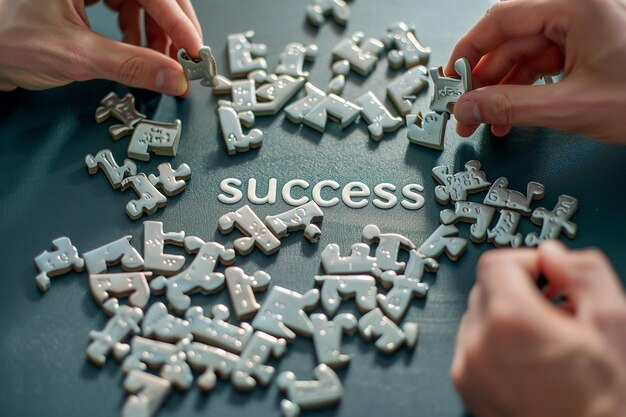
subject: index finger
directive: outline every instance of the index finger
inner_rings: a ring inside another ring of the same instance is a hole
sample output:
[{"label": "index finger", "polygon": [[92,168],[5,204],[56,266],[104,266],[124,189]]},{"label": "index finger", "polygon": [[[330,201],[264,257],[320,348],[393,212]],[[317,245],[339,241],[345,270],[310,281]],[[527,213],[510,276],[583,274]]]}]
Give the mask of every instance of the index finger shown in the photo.
[{"label": "index finger", "polygon": [[202,47],[202,39],[192,20],[177,2],[168,0],[138,0],[145,10],[163,30],[168,37],[172,39],[177,48],[183,48],[193,55]]},{"label": "index finger", "polygon": [[509,0],[494,4],[479,21],[457,44],[454,49],[445,70],[445,74],[455,74],[454,67],[456,60],[462,57],[467,58],[472,68],[477,64],[484,55],[508,40],[515,38],[532,36],[545,33],[550,19],[556,19],[560,15],[555,6],[558,2],[547,0]]}]

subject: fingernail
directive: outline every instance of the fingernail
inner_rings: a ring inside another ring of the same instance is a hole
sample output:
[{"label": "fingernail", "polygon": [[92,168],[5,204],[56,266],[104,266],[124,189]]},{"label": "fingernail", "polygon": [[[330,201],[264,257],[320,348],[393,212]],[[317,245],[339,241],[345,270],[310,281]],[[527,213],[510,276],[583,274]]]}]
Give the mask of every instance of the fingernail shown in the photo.
[{"label": "fingernail", "polygon": [[469,125],[477,124],[481,124],[481,119],[479,110],[478,106],[474,101],[470,100],[466,100],[459,105],[455,106],[455,116],[458,122]]},{"label": "fingernail", "polygon": [[561,257],[566,252],[565,248],[563,244],[556,240],[550,240],[543,242],[539,245],[539,249],[543,256],[549,258],[553,259]]},{"label": "fingernail", "polygon": [[173,69],[166,68],[160,70],[157,74],[155,83],[158,90],[171,95],[178,96],[184,94],[187,90],[188,86],[188,82],[182,71],[177,71]]}]

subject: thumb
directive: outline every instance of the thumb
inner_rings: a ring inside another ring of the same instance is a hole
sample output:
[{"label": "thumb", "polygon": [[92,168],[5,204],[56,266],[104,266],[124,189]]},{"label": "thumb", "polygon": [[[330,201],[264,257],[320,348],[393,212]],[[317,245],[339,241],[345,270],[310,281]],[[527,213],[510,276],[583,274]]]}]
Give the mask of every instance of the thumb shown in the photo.
[{"label": "thumb", "polygon": [[84,79],[102,78],[118,82],[133,87],[147,89],[175,96],[184,95],[188,88],[188,82],[179,63],[166,55],[150,49],[115,41],[90,31],[83,35],[84,60],[85,70]]}]

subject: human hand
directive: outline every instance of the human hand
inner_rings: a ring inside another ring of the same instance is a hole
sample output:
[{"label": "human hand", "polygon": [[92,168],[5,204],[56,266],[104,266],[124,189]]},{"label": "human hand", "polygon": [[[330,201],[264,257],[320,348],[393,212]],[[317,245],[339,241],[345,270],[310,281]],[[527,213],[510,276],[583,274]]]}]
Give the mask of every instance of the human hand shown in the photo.
[{"label": "human hand", "polygon": [[[451,368],[451,378],[467,407],[480,417],[513,417],[517,416],[550,417],[613,417],[626,415],[626,307],[626,299],[621,285],[607,258],[596,250],[568,251],[559,241],[545,242],[538,249],[496,250],[483,254],[477,266],[477,281],[470,294],[467,311],[463,317],[458,332],[456,349]],[[557,294],[566,294],[568,302],[564,307],[557,307],[547,300]],[[541,274],[548,280],[548,289],[545,295],[537,288],[536,280]]]},{"label": "human hand", "polygon": [[[200,49],[202,42],[202,32],[190,0],[106,0],[105,3],[119,14],[119,24],[125,42],[118,42],[95,33],[91,30],[85,9],[86,0],[51,0],[47,1],[29,0],[0,0],[0,90],[8,91],[19,87],[35,90],[64,85],[72,82],[99,78],[108,79],[135,87],[148,89],[172,95],[184,95],[188,89],[188,83],[176,58],[177,48],[184,48],[192,54]],[[140,10],[145,9],[145,32],[148,48],[141,47]],[[98,1],[87,0],[88,5]]]},{"label": "human hand", "polygon": [[[513,125],[535,125],[571,131],[614,143],[626,143],[626,124],[621,122],[626,111],[626,78],[623,73],[626,66],[626,0],[510,0],[494,4],[487,13],[456,45],[445,71],[446,74],[455,74],[453,64],[459,57],[467,57],[473,69],[473,81],[476,89],[463,95],[456,104],[454,111],[459,135],[466,137],[471,135],[481,123],[491,124],[494,136],[505,136]],[[543,75],[553,75],[563,71],[565,80],[555,84],[530,86]]]}]

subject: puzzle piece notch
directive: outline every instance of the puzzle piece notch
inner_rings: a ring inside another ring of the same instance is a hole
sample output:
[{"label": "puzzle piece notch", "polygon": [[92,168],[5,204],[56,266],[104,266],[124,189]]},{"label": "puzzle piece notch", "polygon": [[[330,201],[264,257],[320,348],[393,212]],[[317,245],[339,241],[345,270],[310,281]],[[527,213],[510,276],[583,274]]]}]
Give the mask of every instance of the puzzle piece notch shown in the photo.
[{"label": "puzzle piece notch", "polygon": [[239,356],[214,346],[209,346],[202,343],[192,342],[185,350],[187,361],[191,367],[195,370],[204,372],[198,377],[197,384],[204,392],[210,392],[215,386],[218,374],[224,379],[228,379],[239,361]]},{"label": "puzzle piece notch", "polygon": [[237,267],[228,267],[225,271],[225,279],[231,302],[238,320],[245,320],[254,316],[261,306],[257,302],[254,293],[256,291],[263,291],[267,289],[271,279],[270,275],[263,271],[257,271],[251,276],[246,275],[242,269]]},{"label": "puzzle piece notch", "polygon": [[353,314],[343,313],[330,320],[323,314],[312,314],[310,318],[315,330],[313,334],[313,341],[318,363],[322,363],[334,368],[346,366],[350,361],[351,357],[341,353],[341,344],[343,335],[356,333],[358,321]]},{"label": "puzzle piece notch", "polygon": [[228,266],[234,262],[235,252],[231,249],[227,249],[221,244],[214,242],[206,242],[194,236],[184,238],[184,246],[188,253],[196,255],[190,265],[183,271],[168,278],[160,276],[152,280],[150,286],[155,293],[165,292],[168,301],[174,310],[180,313],[187,309],[191,304],[190,295],[199,291],[205,294],[212,294],[223,288],[225,279],[224,274],[214,271],[218,262]]},{"label": "puzzle piece notch", "polygon": [[313,325],[305,312],[313,309],[318,305],[320,293],[318,289],[311,289],[303,294],[278,286],[274,286],[271,290],[251,324],[257,330],[291,341],[298,335],[310,337],[315,330]]},{"label": "puzzle piece notch", "polygon": [[130,335],[140,333],[140,329],[138,323],[143,319],[143,312],[139,307],[120,306],[117,299],[111,298],[103,304],[104,311],[111,317],[103,329],[99,331],[94,330],[90,332],[90,337],[92,341],[89,345],[86,352],[89,359],[95,364],[102,367],[106,362],[106,358],[111,351],[116,360],[121,360],[130,352],[130,348],[128,344],[122,343],[124,339]]},{"label": "puzzle piece notch", "polygon": [[135,99],[133,95],[129,93],[121,100],[115,92],[111,92],[101,100],[101,106],[97,108],[95,116],[97,123],[102,123],[111,116],[123,123],[109,126],[109,134],[113,140],[118,140],[133,131],[137,123],[147,117],[137,111],[135,105]]},{"label": "puzzle piece notch", "polygon": [[324,214],[319,206],[313,200],[300,206],[280,214],[272,216],[266,216],[265,222],[270,231],[274,233],[276,237],[281,238],[288,236],[289,233],[300,230],[304,230],[304,235],[309,241],[313,243],[318,241],[321,234],[320,228],[312,222],[321,222]]},{"label": "puzzle piece notch", "polygon": [[519,247],[523,242],[523,238],[521,233],[515,233],[518,227],[521,217],[521,213],[511,210],[505,209],[500,212],[499,219],[494,228],[487,231],[488,242],[492,243],[497,247],[502,247],[509,246],[515,248]]},{"label": "puzzle piece notch", "polygon": [[451,201],[455,202],[467,200],[468,194],[480,192],[485,190],[492,184],[486,180],[486,174],[480,170],[481,165],[479,161],[475,160],[471,160],[465,163],[465,171],[461,171],[454,174],[449,174],[446,166],[437,166],[432,169],[432,175],[439,184],[435,189],[435,196],[438,203],[444,205],[448,204]]},{"label": "puzzle piece notch", "polygon": [[259,148],[262,144],[264,139],[264,133],[259,129],[251,129],[247,135],[243,133],[242,125],[250,126],[254,124],[254,113],[250,111],[246,111],[238,114],[233,108],[227,105],[222,105],[218,107],[218,115],[223,138],[229,155],[234,155],[237,153],[247,152],[251,149]]},{"label": "puzzle piece notch", "polygon": [[482,204],[490,205],[495,207],[517,211],[526,216],[530,216],[532,212],[530,206],[533,200],[541,200],[544,196],[544,185],[533,181],[528,183],[526,196],[518,191],[508,189],[508,179],[504,177],[500,177],[492,184]]},{"label": "puzzle piece notch", "polygon": [[418,249],[417,251],[425,257],[432,258],[438,258],[445,252],[450,260],[455,261],[463,254],[467,246],[467,240],[458,236],[459,230],[453,225],[440,225],[427,239]]},{"label": "puzzle piece notch", "polygon": [[476,243],[480,243],[485,240],[489,226],[495,214],[495,208],[493,207],[478,203],[463,201],[457,201],[455,204],[455,210],[444,210],[440,212],[440,219],[441,223],[447,225],[456,223],[460,221],[462,222],[473,223],[470,227],[470,239]]},{"label": "puzzle piece notch", "polygon": [[106,272],[109,265],[113,265],[121,262],[122,268],[126,271],[138,271],[142,269],[144,265],[144,261],[140,254],[130,243],[132,236],[128,235],[119,239],[97,248],[83,254],[86,269],[89,274],[101,274]]},{"label": "puzzle piece notch", "polygon": [[279,250],[281,242],[264,224],[261,220],[247,204],[234,212],[228,213],[220,217],[218,222],[220,233],[225,234],[231,233],[234,227],[246,236],[235,240],[234,243],[235,250],[242,255],[247,255],[252,251],[255,245],[266,255],[270,255]]},{"label": "puzzle piece notch", "polygon": [[366,38],[364,32],[355,32],[351,37],[342,40],[332,49],[333,60],[346,60],[350,63],[350,68],[365,78],[372,72],[375,67],[380,55],[384,49],[384,45],[380,40],[373,38]]},{"label": "puzzle piece notch", "polygon": [[228,323],[230,315],[229,309],[225,305],[217,304],[212,309],[210,318],[205,316],[202,307],[191,307],[186,311],[185,316],[189,323],[189,328],[195,339],[229,351],[235,353],[241,353],[251,337],[254,330],[249,324],[244,322],[238,326]]},{"label": "puzzle piece notch", "polygon": [[121,190],[124,191],[129,188],[133,189],[138,198],[130,200],[126,205],[125,209],[127,214],[132,220],[136,220],[140,218],[145,214],[150,215],[154,213],[165,206],[167,202],[167,198],[161,193],[157,189],[149,180],[143,172],[136,175],[125,178],[121,184]]},{"label": "puzzle piece notch", "polygon": [[406,122],[408,127],[407,138],[411,143],[437,150],[443,151],[444,147],[445,135],[447,123],[449,119],[449,113],[444,113],[440,114],[435,112],[428,112],[425,116],[420,112],[415,116],[407,115]]},{"label": "puzzle piece notch", "polygon": [[147,305],[150,295],[150,288],[147,281],[152,277],[152,272],[125,272],[123,273],[89,274],[88,280],[91,292],[93,296],[100,305],[105,301],[111,297],[128,297],[130,305],[136,307],[143,308]]},{"label": "puzzle piece notch", "polygon": [[305,60],[306,61],[313,61],[317,57],[319,50],[318,46],[314,44],[310,44],[305,46],[300,43],[289,43],[281,54],[280,57],[280,63],[275,70],[275,74],[280,75],[288,75],[294,77],[308,77],[309,73],[303,70]]},{"label": "puzzle piece notch", "polygon": [[376,308],[363,316],[359,319],[358,328],[360,333],[365,340],[369,340],[376,339],[375,345],[378,350],[387,354],[392,354],[404,344],[411,350],[416,346],[418,337],[418,328],[417,323],[407,322],[400,328],[395,323],[385,316],[380,308]]},{"label": "puzzle piece notch", "polygon": [[306,13],[307,21],[311,24],[318,27],[322,25],[326,19],[326,17],[332,15],[335,22],[345,27],[350,16],[350,9],[345,0],[313,0],[313,2],[307,6]]},{"label": "puzzle piece notch", "polygon": [[404,65],[407,69],[418,65],[427,63],[431,52],[431,48],[423,46],[418,40],[416,36],[414,27],[409,27],[405,22],[397,22],[388,27],[385,42],[387,48],[392,48],[388,53],[388,57],[391,67],[396,69],[400,68]]},{"label": "puzzle piece notch", "polygon": [[427,72],[426,68],[422,66],[418,66],[411,68],[403,74],[392,81],[387,87],[387,95],[401,115],[406,115],[412,112],[412,102],[410,98],[415,96],[428,86],[428,82],[426,78]]},{"label": "puzzle piece notch", "polygon": [[264,57],[267,52],[267,48],[265,44],[255,43],[250,43],[255,34],[253,30],[240,33],[229,34],[227,37],[230,72],[233,77],[243,77],[251,71],[258,69],[267,70],[267,63]]},{"label": "puzzle piece notch", "polygon": [[113,188],[116,189],[120,188],[122,180],[126,177],[136,175],[137,171],[136,163],[129,159],[125,159],[123,165],[120,166],[116,161],[109,149],[104,149],[97,152],[95,156],[88,154],[85,158],[85,164],[88,170],[89,174],[96,174],[100,168],[102,169]]},{"label": "puzzle piece notch", "polygon": [[185,261],[185,257],[181,255],[164,254],[163,249],[166,244],[179,246],[183,246],[185,235],[185,231],[175,232],[163,232],[163,223],[154,221],[144,221],[144,269],[149,270],[162,275],[171,275],[179,271],[183,268]]},{"label": "puzzle piece notch", "polygon": [[189,180],[191,176],[191,170],[188,164],[184,163],[174,170],[170,163],[161,163],[156,167],[159,173],[158,177],[151,173],[148,177],[149,181],[156,187],[161,189],[166,196],[170,197],[178,194],[186,188],[186,180]]},{"label": "puzzle piece notch", "polygon": [[330,244],[322,251],[321,258],[322,267],[326,274],[374,274],[380,271],[375,257],[370,257],[369,254],[370,249],[368,245],[363,243],[352,244],[350,256],[344,257],[340,256],[340,249],[338,245],[334,244]]},{"label": "puzzle piece notch", "polygon": [[182,123],[178,118],[174,122],[170,123],[147,120],[142,120],[136,125],[132,136],[129,143],[127,152],[129,157],[137,160],[146,161],[150,161],[150,152],[162,156],[176,156],[182,129]]},{"label": "puzzle piece notch", "polygon": [[378,245],[375,254],[377,269],[374,274],[379,277],[383,271],[391,270],[397,272],[403,271],[405,266],[405,262],[397,262],[400,250],[411,251],[416,247],[411,240],[399,234],[389,233],[382,233],[376,225],[370,224],[365,226],[362,232],[362,239],[364,243],[371,244],[378,241]]},{"label": "puzzle piece notch", "polygon": [[35,278],[36,285],[39,289],[44,292],[50,288],[50,277],[58,276],[73,271],[80,272],[84,270],[85,264],[84,259],[79,256],[76,247],[72,244],[70,239],[66,237],[58,237],[51,242],[54,249],[52,252],[45,250],[33,259],[40,273]]},{"label": "puzzle piece notch", "polygon": [[176,342],[184,338],[191,338],[190,325],[188,320],[181,319],[168,313],[166,305],[160,302],[151,305],[145,314],[142,324],[142,335],[145,337],[154,338],[166,342]]},{"label": "puzzle piece notch", "polygon": [[436,68],[431,68],[429,72],[434,85],[433,93],[430,105],[430,109],[437,112],[443,112],[454,113],[454,105],[462,94],[472,90],[472,71],[469,62],[466,58],[459,58],[454,65],[454,69],[460,78],[446,77],[441,66]]},{"label": "puzzle piece notch", "polygon": [[316,409],[333,405],[337,403],[341,400],[343,393],[342,385],[340,380],[333,370],[325,364],[320,364],[312,371],[316,380],[304,381],[298,381],[293,372],[284,372],[279,375],[277,380],[277,384],[280,390],[286,393],[287,399],[281,400],[281,409],[284,417],[295,417],[299,416],[301,410]]},{"label": "puzzle piece notch", "polygon": [[286,343],[285,339],[277,338],[263,332],[257,331],[253,335],[240,356],[240,360],[235,366],[231,375],[231,381],[236,389],[246,391],[254,389],[258,383],[264,386],[269,384],[275,372],[274,368],[265,364],[271,357],[280,358],[286,351]]},{"label": "puzzle piece notch", "polygon": [[171,391],[171,382],[163,378],[138,370],[133,370],[129,372],[124,381],[124,388],[129,394],[123,406],[121,413],[121,417],[152,417],[156,415],[159,409]]},{"label": "puzzle piece notch", "polygon": [[323,309],[329,316],[333,316],[338,311],[342,299],[354,297],[357,309],[362,313],[368,312],[376,307],[376,296],[377,292],[376,281],[374,277],[367,275],[355,275],[351,276],[339,275],[321,275],[314,278],[317,284],[322,286],[320,299]]},{"label": "puzzle piece notch", "polygon": [[210,47],[203,45],[198,52],[199,59],[192,59],[187,53],[185,49],[179,49],[177,56],[178,60],[181,65],[188,80],[196,80],[201,79],[201,85],[208,87],[215,87],[220,82],[217,78],[218,73],[217,62]]},{"label": "puzzle piece notch", "polygon": [[393,116],[380,100],[375,96],[373,92],[369,91],[368,92],[356,99],[356,104],[361,107],[361,114],[362,116],[368,124],[368,129],[370,136],[374,141],[378,141],[382,139],[384,133],[394,132],[402,126],[402,119],[398,117]]},{"label": "puzzle piece notch", "polygon": [[542,207],[535,209],[531,216],[531,220],[534,224],[543,226],[541,232],[538,234],[534,232],[527,235],[525,240],[526,246],[536,246],[545,240],[558,239],[561,233],[564,233],[567,237],[571,239],[575,238],[577,231],[577,225],[569,220],[577,210],[578,206],[578,200],[573,197],[566,195],[559,195],[557,203],[553,210],[549,211]]}]

